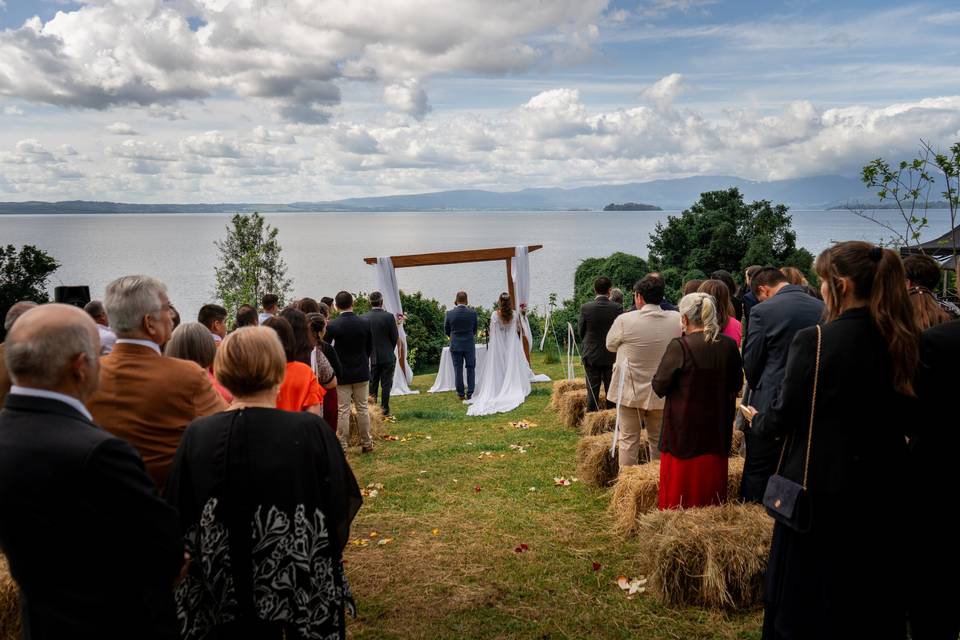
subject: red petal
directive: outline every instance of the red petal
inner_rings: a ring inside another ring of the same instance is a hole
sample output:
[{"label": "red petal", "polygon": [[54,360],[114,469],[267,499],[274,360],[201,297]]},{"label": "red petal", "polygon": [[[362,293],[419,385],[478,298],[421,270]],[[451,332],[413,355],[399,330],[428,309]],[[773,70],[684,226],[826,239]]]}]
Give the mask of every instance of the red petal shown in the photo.
[{"label": "red petal", "polygon": [[599,571],[601,567],[601,564],[596,562],[593,562],[592,565],[594,571]]},{"label": "red petal", "polygon": [[515,553],[522,553],[523,549],[521,547],[517,547],[514,549]]},{"label": "red petal", "polygon": [[481,487],[480,486],[476,486],[475,489],[476,492],[480,492],[481,491]]},{"label": "red petal", "polygon": [[525,551],[529,549],[528,545],[524,543],[521,543],[519,547]]}]

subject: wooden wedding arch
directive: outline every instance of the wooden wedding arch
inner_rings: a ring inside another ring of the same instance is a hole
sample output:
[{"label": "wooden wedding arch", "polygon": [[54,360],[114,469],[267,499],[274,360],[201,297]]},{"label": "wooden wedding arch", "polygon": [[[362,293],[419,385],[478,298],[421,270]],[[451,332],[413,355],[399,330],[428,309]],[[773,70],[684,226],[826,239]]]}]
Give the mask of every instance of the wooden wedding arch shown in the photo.
[{"label": "wooden wedding arch", "polygon": [[[512,262],[516,252],[515,246],[489,249],[469,250],[390,256],[394,269],[402,268],[482,262],[491,262],[503,260],[505,264],[508,289],[512,303],[516,305],[516,297],[512,274]],[[525,336],[523,336],[524,349],[528,362],[530,358],[530,346]],[[372,265],[377,264],[378,258],[374,257],[366,257],[363,262]],[[530,253],[541,249],[544,245],[529,245],[527,248]]]}]

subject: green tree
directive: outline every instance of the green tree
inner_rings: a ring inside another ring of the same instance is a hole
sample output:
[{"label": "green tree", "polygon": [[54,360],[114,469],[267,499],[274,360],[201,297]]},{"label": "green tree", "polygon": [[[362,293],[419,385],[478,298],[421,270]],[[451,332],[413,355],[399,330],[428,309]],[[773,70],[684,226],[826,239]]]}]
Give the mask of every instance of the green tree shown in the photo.
[{"label": "green tree", "polygon": [[625,292],[625,296],[629,297],[629,293],[636,281],[640,279],[650,271],[649,266],[645,260],[639,257],[621,252],[617,252],[605,258],[589,258],[582,261],[575,272],[574,281],[574,302],[576,307],[594,298],[594,281],[601,276],[606,276],[610,278],[614,287],[618,287]]},{"label": "green tree", "polygon": [[230,225],[226,227],[227,235],[224,240],[214,241],[219,253],[219,262],[215,271],[216,281],[216,295],[228,312],[230,317],[235,316],[238,307],[244,303],[258,308],[261,297],[268,292],[279,296],[281,308],[285,303],[285,299],[292,291],[292,281],[286,277],[287,266],[281,255],[281,247],[277,238],[278,230],[267,223],[257,211],[249,215],[237,214],[232,217]]},{"label": "green tree", "polygon": [[401,302],[405,316],[404,327],[407,337],[410,364],[415,373],[420,373],[439,364],[446,341],[444,330],[445,308],[436,300],[424,297],[421,292],[409,295],[401,291]]},{"label": "green tree", "polygon": [[739,189],[734,188],[727,190],[702,193],[697,203],[677,216],[668,216],[666,225],[658,223],[648,245],[651,267],[660,271],[667,282],[668,296],[677,297],[684,281],[693,277],[702,277],[718,269],[728,270],[739,281],[746,267],[752,264],[783,266],[793,266],[803,271],[812,282],[817,281],[811,269],[814,256],[805,249],[796,246],[796,235],[791,226],[792,219],[785,204],[772,205],[768,200],[745,203]]},{"label": "green tree", "polygon": [[13,244],[0,247],[0,342],[5,338],[5,332],[2,326],[2,320],[12,305],[21,300],[28,300],[40,303],[48,303],[47,285],[49,277],[61,266],[59,262],[42,250],[32,245],[24,245],[18,250]]}]

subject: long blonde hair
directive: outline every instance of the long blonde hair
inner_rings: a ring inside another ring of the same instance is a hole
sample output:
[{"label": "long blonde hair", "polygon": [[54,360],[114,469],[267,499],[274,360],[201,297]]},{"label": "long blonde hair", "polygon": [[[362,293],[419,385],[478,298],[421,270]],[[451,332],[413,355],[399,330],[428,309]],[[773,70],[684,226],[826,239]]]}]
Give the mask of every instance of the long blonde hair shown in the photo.
[{"label": "long blonde hair", "polygon": [[696,292],[685,295],[678,304],[680,314],[687,318],[688,324],[703,328],[704,337],[707,342],[717,342],[721,330],[718,322],[716,301],[713,296],[702,292]]}]

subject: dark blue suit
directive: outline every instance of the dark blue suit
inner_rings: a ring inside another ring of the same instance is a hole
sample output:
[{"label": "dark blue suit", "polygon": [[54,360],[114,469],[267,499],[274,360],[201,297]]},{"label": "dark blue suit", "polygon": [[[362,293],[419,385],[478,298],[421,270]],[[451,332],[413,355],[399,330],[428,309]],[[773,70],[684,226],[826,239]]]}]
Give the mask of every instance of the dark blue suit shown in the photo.
[{"label": "dark blue suit", "polygon": [[476,311],[465,305],[459,305],[446,313],[444,325],[444,332],[450,339],[450,350],[455,372],[455,382],[458,395],[464,398],[465,392],[463,374],[464,365],[467,373],[466,396],[472,396],[475,388],[475,368],[476,364],[475,349],[475,340],[478,328],[478,316]]},{"label": "dark blue suit", "polygon": [[[822,318],[824,306],[822,301],[809,295],[803,287],[798,285],[786,285],[775,295],[750,309],[748,333],[743,352],[743,364],[750,393],[749,404],[762,414],[767,411],[778,397],[785,372],[789,349],[796,333],[800,330],[817,324]],[[746,501],[761,502],[769,477],[775,472],[782,444],[781,439],[756,435],[746,431],[746,457],[740,496]]]}]

